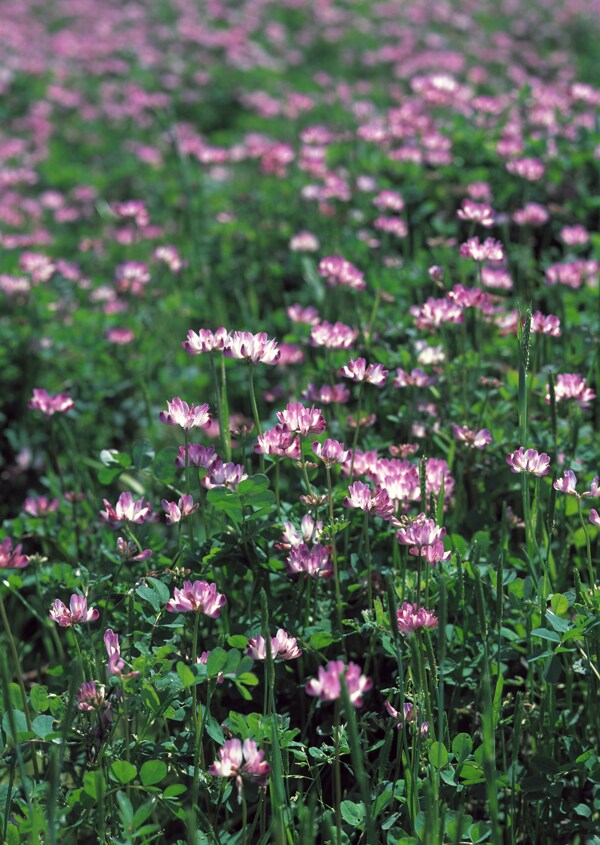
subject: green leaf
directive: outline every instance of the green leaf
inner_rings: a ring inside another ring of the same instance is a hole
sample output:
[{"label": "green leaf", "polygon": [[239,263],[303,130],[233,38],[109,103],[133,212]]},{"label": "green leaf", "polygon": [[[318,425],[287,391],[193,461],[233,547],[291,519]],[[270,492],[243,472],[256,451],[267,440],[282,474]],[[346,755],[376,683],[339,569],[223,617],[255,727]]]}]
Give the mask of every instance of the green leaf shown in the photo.
[{"label": "green leaf", "polygon": [[357,803],[347,800],[343,800],[340,805],[340,810],[342,817],[346,823],[350,824],[354,828],[359,827],[364,822],[365,816],[365,811],[363,803]]},{"label": "green leaf", "polygon": [[119,467],[126,469],[132,465],[132,461],[130,456],[124,453],[119,453],[117,450],[105,449],[100,452],[100,459],[103,465],[108,468]]},{"label": "green leaf", "polygon": [[115,780],[116,780],[122,784],[126,784],[132,781],[137,776],[137,768],[132,764],[126,761],[121,760],[115,761],[111,764],[110,769],[111,773]]},{"label": "green leaf", "polygon": [[504,683],[504,677],[500,674],[497,679],[494,694],[492,706],[493,724],[494,729],[497,729],[501,711],[502,699],[502,695]]},{"label": "green leaf", "polygon": [[141,781],[144,786],[150,786],[159,783],[166,776],[168,769],[167,764],[161,760],[147,760],[142,766],[140,770],[140,777]]},{"label": "green leaf", "polygon": [[219,745],[223,745],[225,741],[223,731],[218,721],[213,716],[209,716],[206,720],[205,727],[207,734]]},{"label": "green leaf", "polygon": [[561,638],[557,632],[555,631],[544,628],[537,628],[531,631],[531,635],[546,640],[554,642],[560,642]]},{"label": "green leaf", "polygon": [[207,659],[206,668],[208,676],[213,677],[218,675],[225,667],[228,661],[228,652],[220,647],[217,647],[211,651]]},{"label": "green leaf", "polygon": [[479,821],[470,826],[467,833],[472,843],[480,843],[485,841],[489,838],[492,831],[491,825],[483,821]]},{"label": "green leaf", "polygon": [[256,474],[238,484],[237,490],[240,496],[248,499],[257,494],[267,490],[269,487],[269,480],[267,476],[262,474]]},{"label": "green leaf", "polygon": [[39,715],[32,721],[32,729],[39,738],[44,739],[49,734],[54,732],[53,725],[54,720],[52,716],[46,715]]},{"label": "green leaf", "polygon": [[116,795],[119,806],[119,812],[124,828],[131,829],[133,821],[134,812],[131,802],[125,793],[119,790]]},{"label": "green leaf", "polygon": [[35,685],[31,688],[30,695],[31,705],[36,712],[41,713],[49,709],[50,704],[49,701],[48,690],[46,686],[39,685]]},{"label": "green leaf", "polygon": [[158,613],[161,608],[161,604],[160,598],[157,592],[149,586],[142,584],[136,590],[136,594],[151,605],[154,611]]},{"label": "green leaf", "polygon": [[247,646],[248,642],[248,638],[242,635],[232,635],[227,638],[227,643],[233,648],[239,649],[243,649]]},{"label": "green leaf", "polygon": [[562,618],[551,611],[547,609],[546,613],[546,617],[552,627],[555,631],[559,633],[563,633],[572,627],[572,623],[567,619]]},{"label": "green leaf", "polygon": [[259,679],[255,674],[248,672],[244,672],[236,677],[236,681],[247,686],[257,686],[259,683]]},{"label": "green leaf", "polygon": [[151,465],[155,457],[155,451],[152,443],[146,439],[141,439],[134,444],[132,452],[133,462],[135,469],[142,470]]},{"label": "green leaf", "polygon": [[452,743],[452,750],[459,762],[462,762],[472,753],[473,743],[471,736],[467,733],[458,733],[455,737]]},{"label": "green leaf", "polygon": [[163,791],[162,795],[164,799],[174,798],[187,792],[189,788],[182,784],[171,784]]},{"label": "green leaf", "polygon": [[561,616],[565,614],[568,610],[569,606],[569,602],[568,598],[564,595],[560,594],[554,594],[551,599],[551,606],[553,613],[557,616]]},{"label": "green leaf", "polygon": [[440,742],[433,742],[429,749],[428,756],[430,763],[437,769],[442,769],[448,764],[449,756],[448,752],[444,744]]},{"label": "green leaf", "polygon": [[186,688],[195,685],[197,681],[196,677],[192,671],[189,666],[179,660],[176,667],[177,673],[179,677],[184,688]]},{"label": "green leaf", "polygon": [[309,642],[312,647],[319,650],[324,648],[334,642],[334,638],[331,633],[325,632],[318,632],[313,634],[310,638]]}]

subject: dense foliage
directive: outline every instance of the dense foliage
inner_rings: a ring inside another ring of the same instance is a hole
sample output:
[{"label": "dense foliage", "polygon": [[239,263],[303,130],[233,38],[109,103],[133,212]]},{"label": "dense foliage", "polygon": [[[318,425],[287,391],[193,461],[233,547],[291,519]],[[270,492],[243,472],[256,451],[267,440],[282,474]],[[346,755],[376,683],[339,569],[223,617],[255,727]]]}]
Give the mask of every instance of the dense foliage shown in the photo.
[{"label": "dense foliage", "polygon": [[162,0],[156,3],[22,0],[2,3],[0,94],[0,360],[4,383],[0,399],[0,841],[10,843],[107,843],[456,845],[460,843],[600,845],[600,581],[598,577],[599,409],[600,149],[597,0],[363,2],[359,0]]}]

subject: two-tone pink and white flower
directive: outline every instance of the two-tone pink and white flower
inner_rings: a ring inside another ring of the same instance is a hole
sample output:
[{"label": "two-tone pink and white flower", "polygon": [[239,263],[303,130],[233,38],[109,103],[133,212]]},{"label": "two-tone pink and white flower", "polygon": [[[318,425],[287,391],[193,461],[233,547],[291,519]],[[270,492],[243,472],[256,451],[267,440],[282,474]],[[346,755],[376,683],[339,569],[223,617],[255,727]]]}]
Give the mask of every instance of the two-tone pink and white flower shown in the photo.
[{"label": "two-tone pink and white flower", "polygon": [[226,596],[218,592],[215,584],[197,580],[193,582],[184,581],[182,589],[174,588],[174,597],[166,602],[166,609],[170,612],[190,612],[201,613],[212,618],[216,618],[220,615],[222,607],[226,604]]},{"label": "two-tone pink and white flower", "polygon": [[[586,378],[576,373],[558,374],[556,381],[555,388],[555,398],[557,402],[573,399],[583,409],[587,409],[595,398],[596,394],[593,389],[588,387]],[[550,393],[548,387],[545,399],[548,405],[550,402]]]},{"label": "two-tone pink and white flower", "polygon": [[369,677],[362,675],[360,667],[351,661],[346,665],[341,659],[334,661],[329,661],[326,667],[319,667],[317,677],[310,680],[306,683],[305,690],[308,695],[318,697],[320,701],[332,701],[341,698],[341,683],[340,678],[344,677],[350,700],[355,707],[360,707],[363,703],[363,694],[372,688],[372,681]]},{"label": "two-tone pink and white flower", "polygon": [[596,497],[600,496],[599,476],[595,476],[592,481],[589,490],[579,494],[576,489],[577,482],[577,478],[575,474],[571,469],[563,472],[563,477],[554,481],[553,485],[554,489],[576,497],[577,499]]},{"label": "two-tone pink and white flower", "polygon": [[[275,636],[270,638],[271,655],[273,659],[286,660],[296,659],[301,656],[302,652],[297,643],[297,639],[291,636],[283,629],[279,628]],[[246,650],[246,654],[255,660],[267,660],[267,650],[265,638],[261,636],[249,638]]]},{"label": "two-tone pink and white flower", "polygon": [[285,410],[277,412],[277,417],[279,421],[289,432],[293,432],[305,436],[309,434],[319,434],[326,429],[326,422],[321,410],[312,406],[308,408],[299,403],[288,403]]},{"label": "two-tone pink and white flower", "polygon": [[290,549],[289,557],[286,560],[286,572],[290,575],[294,576],[303,575],[308,575],[314,578],[327,578],[333,576],[333,570],[330,555],[328,548],[319,543],[314,544],[311,548],[306,543],[302,543]]},{"label": "two-tone pink and white flower", "polygon": [[143,499],[143,497],[135,501],[131,492],[128,491],[121,493],[114,507],[105,498],[103,500],[106,510],[99,513],[100,519],[108,523],[113,527],[118,527],[126,522],[131,522],[135,524],[143,524],[152,517],[152,508],[151,504]]},{"label": "two-tone pink and white flower", "polygon": [[73,594],[70,599],[68,608],[59,598],[54,601],[49,612],[50,618],[62,627],[70,627],[77,624],[93,622],[99,618],[99,611],[94,608],[88,608],[87,599],[84,595]]},{"label": "two-tone pink and white flower", "polygon": [[438,626],[438,620],[434,614],[424,607],[413,604],[404,601],[402,605],[396,612],[398,629],[403,635],[407,635],[424,628],[430,629]]},{"label": "two-tone pink and white flower", "polygon": [[261,786],[266,785],[270,772],[270,766],[264,759],[264,752],[258,748],[254,740],[246,739],[243,743],[238,739],[234,738],[226,741],[218,752],[218,759],[209,768],[209,773],[217,777],[235,777],[237,783],[239,799],[241,802],[242,778],[245,777]]},{"label": "two-tone pink and white flower", "polygon": [[177,503],[169,501],[165,499],[161,500],[162,507],[165,512],[167,525],[172,525],[180,522],[182,518],[186,517],[194,513],[199,507],[199,503],[194,503],[191,495],[183,494]]},{"label": "two-tone pink and white flower", "polygon": [[29,557],[22,553],[22,544],[13,545],[13,540],[9,537],[5,537],[0,543],[0,569],[8,569],[12,568],[21,569],[26,567],[29,563]]},{"label": "two-tone pink and white flower", "polygon": [[261,332],[255,335],[249,332],[235,331],[230,337],[225,353],[227,357],[243,360],[255,365],[260,363],[275,365],[281,356],[276,339],[268,339],[267,333]]},{"label": "two-tone pink and white flower", "polygon": [[193,428],[209,429],[211,422],[211,417],[209,407],[206,403],[198,406],[190,405],[178,397],[174,397],[171,401],[167,401],[167,411],[162,410],[159,414],[159,418],[161,422],[171,425],[178,425],[186,431]]},{"label": "two-tone pink and white flower", "polygon": [[346,450],[344,444],[336,440],[327,438],[323,443],[317,441],[313,443],[312,448],[313,453],[327,466],[331,466],[337,463],[344,463],[348,461],[350,456],[350,450]]},{"label": "two-tone pink and white flower", "polygon": [[387,521],[395,521],[395,506],[386,489],[379,487],[374,490],[367,484],[359,481],[357,481],[348,487],[348,496],[344,498],[343,506],[349,508],[356,508],[362,510],[366,513],[371,513]]},{"label": "two-tone pink and white flower", "polygon": [[182,342],[183,349],[190,355],[198,355],[215,351],[223,351],[228,347],[230,339],[229,331],[222,327],[213,332],[207,329],[201,329],[197,332],[189,330],[187,334],[187,340]]},{"label": "two-tone pink and white flower", "polygon": [[61,393],[54,395],[48,393],[45,389],[35,388],[33,391],[33,395],[28,404],[28,408],[39,410],[47,416],[51,416],[57,413],[64,413],[74,408],[74,403],[71,397],[66,393]]},{"label": "two-tone pink and white flower", "polygon": [[539,453],[535,450],[530,448],[526,450],[522,447],[507,455],[506,460],[513,473],[521,473],[525,472],[538,477],[542,477],[548,474],[550,465],[550,457],[545,453]]},{"label": "two-tone pink and white flower", "polygon": [[344,377],[356,382],[365,382],[381,388],[385,385],[388,372],[380,363],[367,365],[365,358],[360,358],[356,359],[352,359],[340,369],[339,374]]},{"label": "two-tone pink and white flower", "polygon": [[446,533],[445,527],[438,526],[434,520],[421,513],[411,522],[407,525],[399,529],[396,536],[398,541],[401,545],[405,545],[418,547],[429,546],[442,540]]},{"label": "two-tone pink and white flower", "polygon": [[482,449],[493,442],[492,436],[488,429],[474,430],[470,429],[466,426],[460,426],[452,423],[452,427],[455,438],[460,442],[464,443],[471,448]]}]

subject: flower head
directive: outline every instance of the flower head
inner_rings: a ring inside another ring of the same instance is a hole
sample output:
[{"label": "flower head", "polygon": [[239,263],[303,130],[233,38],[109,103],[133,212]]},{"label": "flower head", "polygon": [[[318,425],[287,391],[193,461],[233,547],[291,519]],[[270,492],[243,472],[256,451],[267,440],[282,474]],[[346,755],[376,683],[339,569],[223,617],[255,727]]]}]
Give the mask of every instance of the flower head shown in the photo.
[{"label": "flower head", "polygon": [[266,333],[262,332],[255,335],[249,332],[245,332],[235,331],[230,337],[229,343],[225,350],[225,354],[229,357],[245,360],[253,364],[263,363],[271,365],[275,365],[280,357],[280,352],[276,340],[269,340]]},{"label": "flower head", "polygon": [[26,567],[30,561],[28,555],[21,554],[22,544],[19,544],[13,547],[13,540],[9,537],[5,537],[0,543],[0,569],[6,569],[15,568],[20,569]]},{"label": "flower head", "polygon": [[208,404],[204,404],[199,406],[189,405],[176,396],[173,400],[167,402],[168,410],[160,412],[159,417],[160,421],[172,425],[180,425],[186,432],[191,428],[197,428],[206,429],[210,427],[211,421],[211,417]]},{"label": "flower head", "polygon": [[120,494],[114,509],[107,499],[103,499],[106,510],[100,512],[99,516],[104,521],[110,523],[112,527],[117,527],[126,522],[131,522],[135,524],[144,524],[152,515],[152,508],[150,503],[145,501],[142,496],[139,500],[134,501],[131,492],[127,491]]},{"label": "flower head", "polygon": [[174,588],[174,596],[166,602],[166,609],[170,612],[198,612],[215,619],[220,615],[221,609],[226,603],[225,595],[218,593],[215,584],[197,580],[193,582],[184,581],[182,589]]},{"label": "flower head", "polygon": [[[596,396],[595,392],[587,386],[586,378],[576,373],[558,374],[555,387],[555,397],[557,402],[574,399],[582,409],[587,409]],[[546,397],[546,404],[550,403],[549,386]]]},{"label": "flower head", "polygon": [[312,679],[307,682],[305,689],[307,694],[318,697],[320,701],[330,701],[339,699],[341,695],[341,685],[340,678],[344,676],[350,700],[355,707],[360,707],[363,703],[363,693],[372,688],[372,680],[361,673],[360,667],[351,661],[347,667],[342,660],[328,662],[327,667],[319,667],[317,679]]},{"label": "flower head", "polygon": [[94,681],[91,681],[83,683],[77,695],[78,709],[83,712],[87,712],[101,709],[107,705],[105,698],[105,688],[101,685],[97,687]]},{"label": "flower head", "polygon": [[402,605],[397,611],[397,618],[398,630],[404,635],[412,633],[417,630],[424,628],[434,628],[438,626],[438,621],[434,614],[422,606],[414,605],[404,601]]},{"label": "flower head", "polygon": [[223,326],[214,332],[207,329],[201,329],[197,332],[189,330],[187,336],[187,340],[182,342],[183,349],[190,355],[198,355],[216,350],[222,351],[228,347],[230,339],[229,333]]},{"label": "flower head", "polygon": [[455,438],[459,441],[464,443],[471,448],[482,449],[491,443],[493,439],[491,433],[486,428],[478,431],[472,430],[465,426],[459,426],[453,423],[452,427]]},{"label": "flower head", "polygon": [[76,624],[86,622],[92,622],[98,619],[99,613],[97,609],[93,608],[88,609],[87,599],[84,595],[72,594],[68,608],[61,600],[57,599],[53,602],[49,613],[50,618],[62,627],[70,627]]},{"label": "flower head", "polygon": [[358,382],[365,382],[381,388],[385,385],[388,372],[381,364],[367,364],[365,358],[359,358],[351,360],[340,369],[340,375],[353,381]]},{"label": "flower head", "polygon": [[186,494],[180,497],[178,503],[170,502],[165,499],[161,500],[162,507],[165,512],[167,525],[172,525],[180,522],[182,518],[193,514],[199,507],[199,503],[194,503],[191,495]]},{"label": "flower head", "polygon": [[[271,655],[273,659],[286,660],[294,659],[300,657],[302,652],[298,646],[296,638],[292,637],[284,631],[281,627],[270,641],[271,649]],[[263,636],[249,638],[246,650],[247,655],[256,660],[267,660],[267,654],[266,643]]]},{"label": "flower head", "polygon": [[312,448],[313,453],[327,466],[337,463],[346,463],[349,459],[350,451],[345,449],[344,444],[336,440],[327,438],[323,444],[317,441],[313,443]]},{"label": "flower head", "polygon": [[40,410],[47,416],[51,416],[57,413],[64,413],[74,408],[74,403],[71,397],[65,393],[61,393],[54,395],[48,394],[45,389],[34,388],[32,398],[28,404],[28,408]]},{"label": "flower head", "polygon": [[235,777],[237,782],[239,799],[241,802],[242,778],[245,777],[261,786],[266,785],[270,772],[270,766],[264,759],[264,752],[258,748],[254,740],[246,739],[243,743],[238,739],[234,738],[226,741],[219,750],[218,755],[219,759],[208,768],[211,775],[218,777]]},{"label": "flower head", "polygon": [[550,457],[545,453],[539,453],[533,449],[526,449],[522,446],[507,456],[506,460],[510,467],[513,473],[519,473],[526,472],[539,477],[547,475],[549,471],[550,463]]},{"label": "flower head", "polygon": [[286,561],[286,571],[291,575],[307,574],[314,578],[332,577],[333,571],[328,549],[319,543],[317,543],[311,547],[304,543],[300,544],[291,548],[290,553]]},{"label": "flower head", "polygon": [[304,436],[311,434],[318,434],[325,430],[326,426],[326,422],[320,409],[317,409],[313,406],[307,408],[300,403],[288,403],[284,411],[277,412],[277,416],[281,424],[290,432],[294,432]]}]

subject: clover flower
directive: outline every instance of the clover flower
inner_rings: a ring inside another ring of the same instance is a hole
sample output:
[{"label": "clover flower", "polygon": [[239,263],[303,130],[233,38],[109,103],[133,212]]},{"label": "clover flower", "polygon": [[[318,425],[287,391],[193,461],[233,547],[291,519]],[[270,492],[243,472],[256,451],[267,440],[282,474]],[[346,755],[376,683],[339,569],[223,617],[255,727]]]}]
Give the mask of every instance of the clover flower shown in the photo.
[{"label": "clover flower", "polygon": [[23,506],[23,512],[35,517],[44,517],[53,512],[57,511],[59,506],[59,502],[57,498],[50,499],[44,496],[40,496],[36,498],[30,497],[25,499]]},{"label": "clover flower", "polygon": [[[404,714],[403,718],[400,713],[392,706],[390,702],[386,700],[384,704],[386,710],[396,723],[396,728],[400,729],[404,727],[405,722],[411,723],[415,723],[417,718],[417,713],[412,703],[405,701],[403,709]],[[429,727],[429,723],[426,721],[420,725],[419,729],[423,737],[427,735]]]},{"label": "clover flower", "polygon": [[189,330],[187,336],[187,340],[182,342],[182,347],[188,354],[195,355],[199,355],[206,352],[219,351],[223,351],[228,347],[230,338],[229,333],[223,326],[214,332],[207,329],[201,329],[197,332]]},{"label": "clover flower", "polygon": [[282,457],[288,457],[294,460],[300,460],[301,455],[300,450],[300,442],[298,437],[295,433],[288,430],[285,426],[278,424],[272,429],[265,430],[262,434],[257,437],[257,443],[254,447],[255,454],[270,454]]},{"label": "clover flower", "polygon": [[230,337],[225,353],[227,357],[245,360],[255,365],[259,363],[275,365],[281,356],[276,340],[269,340],[266,332],[261,332],[255,335],[249,332],[235,331]]},{"label": "clover flower", "polygon": [[153,553],[152,549],[147,549],[140,551],[134,542],[128,541],[121,537],[117,537],[117,548],[121,557],[123,562],[132,561],[141,561],[149,559]]},{"label": "clover flower", "polygon": [[71,397],[66,393],[60,393],[55,395],[49,394],[43,389],[35,388],[31,399],[28,404],[28,408],[40,410],[47,416],[51,416],[57,413],[64,413],[74,408],[74,403]]},{"label": "clover flower", "polygon": [[322,259],[318,266],[318,272],[320,276],[326,278],[328,286],[342,286],[351,288],[357,290],[364,290],[366,286],[363,273],[350,262],[340,256],[330,256]]},{"label": "clover flower", "polygon": [[92,622],[98,619],[99,615],[99,611],[94,608],[88,608],[87,599],[84,595],[73,594],[70,599],[68,608],[61,600],[57,599],[54,601],[49,612],[50,618],[62,627],[70,627],[76,624]]},{"label": "clover flower", "polygon": [[380,487],[373,491],[368,484],[359,481],[355,481],[348,489],[349,495],[343,499],[343,506],[349,508],[356,508],[362,510],[367,513],[373,513],[377,516],[388,521],[394,521],[395,506],[388,493],[384,488]]},{"label": "clover flower", "polygon": [[505,258],[502,244],[492,238],[487,238],[482,243],[477,236],[469,239],[460,246],[459,252],[462,257],[470,258],[478,263],[485,261],[501,261]]},{"label": "clover flower", "polygon": [[22,543],[13,547],[13,540],[9,537],[5,537],[0,543],[0,569],[8,569],[12,568],[21,569],[26,567],[29,563],[29,556],[21,554],[22,548]]},{"label": "clover flower", "polygon": [[[555,397],[557,402],[574,399],[582,409],[587,409],[596,396],[595,392],[587,386],[586,378],[576,373],[558,374],[555,387]],[[549,386],[545,398],[548,405],[550,402]]]},{"label": "clover flower", "polygon": [[301,521],[300,531],[298,531],[292,523],[288,521],[283,523],[284,529],[281,542],[277,544],[277,548],[288,549],[297,547],[303,543],[309,543],[318,540],[323,530],[323,523],[319,520],[315,521],[311,514],[305,514]]},{"label": "clover flower", "polygon": [[172,525],[181,521],[181,519],[194,513],[199,507],[199,503],[194,503],[191,495],[184,494],[180,498],[178,503],[172,502],[162,498],[161,503],[166,515],[166,521],[167,525]]},{"label": "clover flower", "polygon": [[284,411],[277,412],[277,417],[282,425],[289,431],[297,433],[303,436],[310,434],[318,434],[325,430],[326,426],[326,422],[320,409],[317,409],[313,406],[307,408],[300,403],[288,403]]},{"label": "clover flower", "polygon": [[308,575],[314,578],[332,577],[333,571],[328,549],[324,546],[317,543],[310,548],[304,542],[298,545],[291,548],[290,553],[286,561],[286,570],[291,576],[303,574]]},{"label": "clover flower", "polygon": [[[298,646],[296,638],[290,636],[284,629],[279,628],[275,636],[270,639],[271,651],[272,659],[287,660],[295,659],[301,656],[302,652]],[[266,641],[262,635],[257,637],[249,638],[246,650],[246,654],[255,660],[267,660],[267,654]]]},{"label": "clover flower", "polygon": [[579,499],[583,498],[596,497],[600,495],[599,476],[594,476],[589,490],[579,494],[576,489],[577,479],[575,474],[571,469],[563,472],[563,478],[555,480],[553,484],[554,489],[574,496]]},{"label": "clover flower", "polygon": [[94,681],[90,681],[83,683],[77,695],[77,706],[80,711],[87,712],[99,710],[108,705],[108,702],[105,701],[105,688],[101,684],[97,687]]},{"label": "clover flower", "polygon": [[396,611],[398,630],[404,635],[410,634],[420,629],[437,627],[438,621],[434,614],[422,606],[414,605],[407,602],[403,602],[402,606]]},{"label": "clover flower", "polygon": [[166,602],[166,609],[170,612],[195,612],[203,614],[215,619],[220,615],[221,609],[226,603],[225,595],[218,593],[215,584],[197,580],[193,582],[184,581],[182,589],[174,588],[174,596]]},{"label": "clover flower", "polygon": [[107,651],[108,659],[108,670],[110,675],[120,675],[125,665],[125,663],[120,654],[120,646],[118,636],[112,629],[107,629],[104,634],[103,640]]},{"label": "clover flower", "polygon": [[209,773],[217,777],[235,777],[238,789],[238,799],[241,803],[242,793],[242,778],[245,777],[260,786],[265,786],[270,773],[270,766],[264,759],[264,752],[258,748],[254,740],[246,739],[243,743],[238,739],[234,738],[226,741],[218,752],[218,759],[209,768]]},{"label": "clover flower", "polygon": [[472,448],[481,449],[493,442],[492,434],[486,428],[478,431],[472,430],[465,426],[459,426],[456,424],[452,424],[453,433],[456,439],[461,442]]},{"label": "clover flower", "polygon": [[[438,328],[443,324],[449,322],[456,324],[461,324],[464,320],[463,310],[458,303],[454,302],[448,298],[437,299],[429,297],[423,305],[419,306],[411,306],[409,310],[415,319],[416,328],[434,330]],[[432,361],[427,361],[423,359],[419,363],[432,363]]]},{"label": "clover flower", "polygon": [[[220,460],[213,445],[206,447],[200,444],[192,443],[188,443],[187,450],[187,457],[189,466],[207,469],[212,468],[216,461]],[[178,455],[174,462],[176,467],[183,468],[186,466],[186,451],[184,446],[179,446]]]},{"label": "clover flower", "polygon": [[313,453],[328,467],[336,463],[344,463],[348,461],[350,457],[350,450],[346,450],[343,443],[329,438],[322,443],[317,441],[313,443],[312,448]]},{"label": "clover flower", "polygon": [[589,522],[596,527],[600,527],[600,516],[596,509],[590,509],[589,516]]},{"label": "clover flower", "polygon": [[365,382],[381,388],[385,385],[388,372],[380,363],[367,365],[365,358],[360,358],[356,359],[352,359],[340,369],[339,374],[344,377],[356,382]]},{"label": "clover flower", "polygon": [[322,404],[345,404],[350,399],[350,392],[346,384],[340,383],[332,386],[328,385],[317,387],[309,382],[306,388],[301,395],[306,401],[315,402]]},{"label": "clover flower", "polygon": [[135,524],[142,524],[152,517],[152,507],[150,503],[141,498],[135,501],[131,492],[128,491],[121,493],[114,507],[105,499],[103,500],[106,510],[99,513],[100,519],[111,524],[112,527],[117,527],[126,522],[131,522]]},{"label": "clover flower", "polygon": [[357,708],[363,705],[363,694],[372,688],[372,679],[362,674],[359,666],[350,661],[347,667],[342,660],[328,661],[327,668],[319,667],[317,679],[311,679],[306,683],[305,690],[308,695],[315,696],[321,701],[330,701],[339,699],[341,695],[341,686],[340,677],[344,677],[351,703]]},{"label": "clover flower", "polygon": [[331,324],[327,321],[323,321],[311,329],[311,342],[313,346],[323,346],[327,348],[334,349],[349,348],[354,342],[358,336],[358,331],[342,323],[338,322]]},{"label": "clover flower", "polygon": [[561,332],[560,319],[554,315],[543,315],[540,311],[536,311],[532,316],[531,321],[531,332],[543,334],[555,337],[561,337]]},{"label": "clover flower", "polygon": [[550,463],[550,457],[545,453],[539,453],[533,449],[526,449],[522,446],[507,456],[506,460],[510,467],[513,473],[520,473],[525,472],[540,477],[547,475],[549,471]]},{"label": "clover flower", "polygon": [[179,425],[186,431],[192,428],[197,428],[206,429],[210,427],[211,421],[211,417],[208,404],[204,404],[199,406],[189,405],[178,397],[174,397],[171,401],[167,403],[168,410],[159,412],[159,418],[161,422],[171,425]]},{"label": "clover flower", "polygon": [[427,518],[425,514],[421,513],[415,519],[406,526],[399,529],[396,536],[398,541],[401,545],[405,545],[418,547],[425,546],[429,546],[441,540],[446,535],[446,529],[437,525],[433,519]]},{"label": "clover flower", "polygon": [[475,222],[487,228],[491,227],[494,224],[495,216],[493,209],[486,203],[476,203],[469,199],[463,199],[461,208],[457,212],[457,216],[461,219],[466,221]]},{"label": "clover flower", "polygon": [[420,368],[414,368],[410,373],[400,368],[396,368],[396,376],[392,382],[393,386],[398,388],[411,387],[423,387],[433,385],[436,381],[435,376],[429,376]]}]

